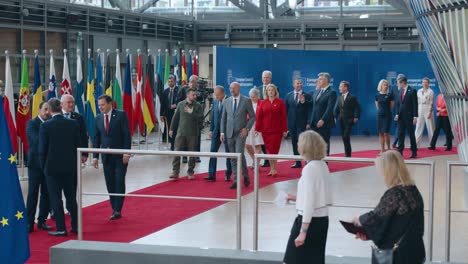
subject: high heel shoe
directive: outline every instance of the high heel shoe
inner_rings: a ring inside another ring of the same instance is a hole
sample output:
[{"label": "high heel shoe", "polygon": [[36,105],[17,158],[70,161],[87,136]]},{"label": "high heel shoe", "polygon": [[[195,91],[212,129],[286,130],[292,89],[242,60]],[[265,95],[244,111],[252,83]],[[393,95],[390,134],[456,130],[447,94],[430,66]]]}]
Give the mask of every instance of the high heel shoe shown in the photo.
[{"label": "high heel shoe", "polygon": [[273,174],[271,170],[267,175],[268,176],[273,176],[271,175]]}]

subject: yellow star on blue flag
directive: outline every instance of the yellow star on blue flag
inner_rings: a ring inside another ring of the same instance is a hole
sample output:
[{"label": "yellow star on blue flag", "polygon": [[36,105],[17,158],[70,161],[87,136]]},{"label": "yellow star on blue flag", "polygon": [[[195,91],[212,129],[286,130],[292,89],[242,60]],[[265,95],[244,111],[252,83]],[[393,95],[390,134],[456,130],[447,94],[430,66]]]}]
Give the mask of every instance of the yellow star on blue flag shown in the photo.
[{"label": "yellow star on blue flag", "polygon": [[[19,181],[18,173],[16,163],[16,158],[13,151],[6,118],[4,108],[0,106],[0,151],[4,156],[0,161],[1,180],[0,191],[0,263],[24,263],[30,258],[29,237],[27,222],[23,214],[26,210]],[[0,105],[4,104],[2,95],[0,97]],[[5,158],[6,154],[9,158]]]}]

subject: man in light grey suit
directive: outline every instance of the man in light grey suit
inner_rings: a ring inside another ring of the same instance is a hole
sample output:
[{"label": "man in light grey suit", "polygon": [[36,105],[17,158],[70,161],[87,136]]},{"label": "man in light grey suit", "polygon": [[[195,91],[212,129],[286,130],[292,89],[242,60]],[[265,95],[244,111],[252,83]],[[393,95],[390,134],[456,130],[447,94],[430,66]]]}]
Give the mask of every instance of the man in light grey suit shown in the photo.
[{"label": "man in light grey suit", "polygon": [[[221,121],[221,132],[220,139],[223,143],[225,139],[228,144],[229,152],[242,154],[242,173],[244,177],[244,186],[249,187],[250,183],[246,162],[245,155],[244,156],[246,138],[256,119],[255,113],[250,99],[240,94],[240,85],[237,81],[230,84],[230,88],[231,97],[230,97],[223,101],[223,111]],[[237,159],[231,159],[232,170],[234,175],[234,183],[229,187],[236,190],[237,186],[236,180],[237,174]]]}]

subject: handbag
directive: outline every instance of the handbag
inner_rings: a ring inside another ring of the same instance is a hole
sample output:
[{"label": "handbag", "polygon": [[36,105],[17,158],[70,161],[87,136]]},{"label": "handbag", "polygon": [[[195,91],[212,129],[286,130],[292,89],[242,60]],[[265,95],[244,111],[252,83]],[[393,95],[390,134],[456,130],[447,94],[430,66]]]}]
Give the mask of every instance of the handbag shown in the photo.
[{"label": "handbag", "polygon": [[[411,225],[408,225],[408,228],[399,240],[394,244],[393,248],[389,249],[381,249],[374,245],[371,246],[372,252],[372,264],[393,264],[394,253],[398,248],[400,244],[408,233],[410,231]],[[403,196],[409,206],[409,204],[406,198],[403,193]]]}]

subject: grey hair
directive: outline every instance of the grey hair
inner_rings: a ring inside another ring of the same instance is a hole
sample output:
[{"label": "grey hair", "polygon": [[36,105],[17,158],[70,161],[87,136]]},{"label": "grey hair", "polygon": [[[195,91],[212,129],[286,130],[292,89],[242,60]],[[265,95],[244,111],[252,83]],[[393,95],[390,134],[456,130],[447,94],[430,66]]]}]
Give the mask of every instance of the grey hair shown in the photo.
[{"label": "grey hair", "polygon": [[272,76],[272,72],[268,70],[266,70],[262,72],[262,76],[267,75]]},{"label": "grey hair", "polygon": [[224,87],[220,85],[216,85],[214,89],[218,89],[222,91],[223,92],[225,92],[225,88]]},{"label": "grey hair", "polygon": [[249,92],[249,96],[254,95],[258,97],[260,96],[260,93],[258,89],[256,88],[251,88]]},{"label": "grey hair", "polygon": [[328,73],[326,72],[322,72],[317,75],[320,77],[325,77],[327,79],[328,83],[330,83],[331,77],[332,76]]}]

